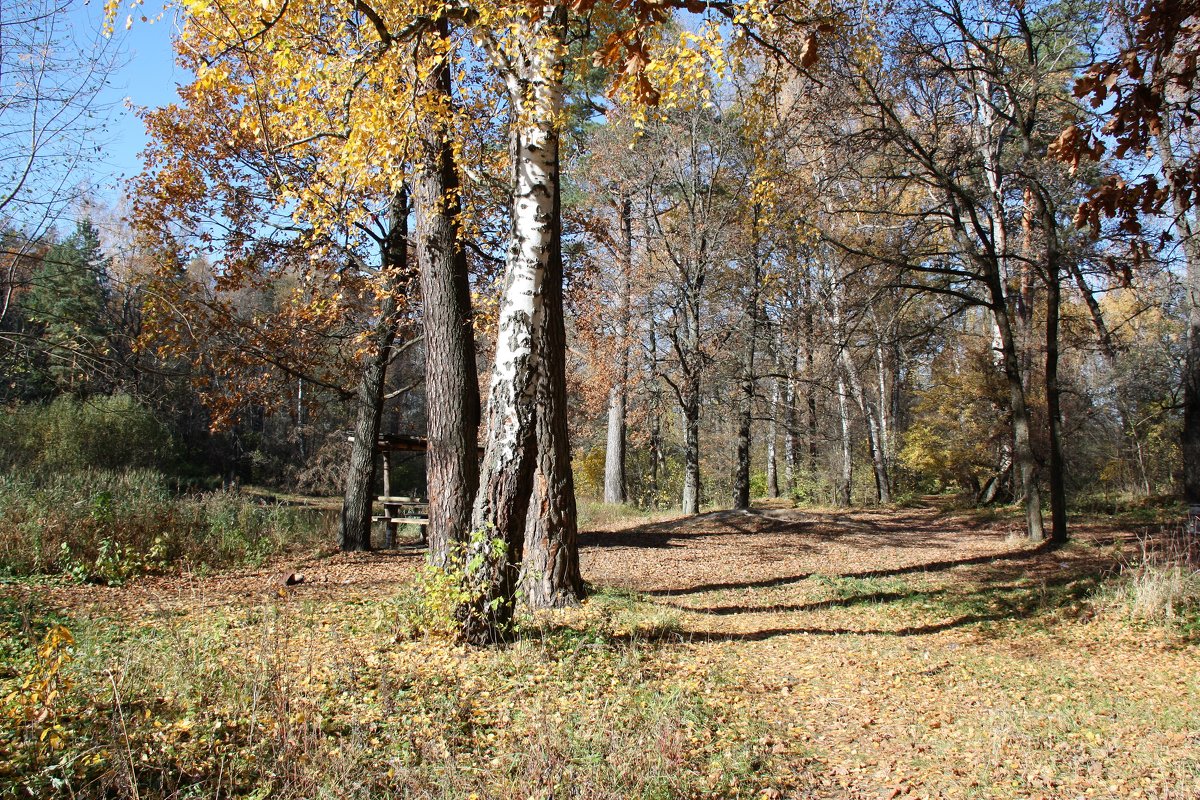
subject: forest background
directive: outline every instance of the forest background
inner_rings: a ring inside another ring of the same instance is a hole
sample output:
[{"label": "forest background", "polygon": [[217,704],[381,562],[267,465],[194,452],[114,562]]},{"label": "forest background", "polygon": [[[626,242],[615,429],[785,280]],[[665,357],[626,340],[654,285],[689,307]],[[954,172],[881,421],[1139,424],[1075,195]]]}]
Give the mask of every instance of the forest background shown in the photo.
[{"label": "forest background", "polygon": [[[555,536],[575,499],[643,508],[747,507],[755,496],[839,506],[894,503],[946,492],[978,506],[1020,504],[1030,538],[1065,541],[1068,509],[1113,509],[1195,496],[1197,447],[1194,257],[1191,252],[1192,81],[1190,28],[1174,15],[1156,29],[1151,10],[1084,2],[965,6],[928,1],[851,9],[783,3],[679,3],[672,14],[637,3],[516,4],[491,16],[468,5],[401,3],[309,25],[296,8],[184,5],[177,10],[176,59],[190,80],[174,104],[141,112],[150,140],[120,211],[97,203],[80,179],[104,127],[96,99],[119,54],[100,31],[82,48],[55,5],[30,1],[5,27],[9,81],[41,91],[8,100],[2,332],[4,568],[10,572],[132,573],[184,557],[210,564],[267,556],[294,538],[293,524],[351,550],[370,546],[370,498],[380,490],[374,458],[346,435],[454,433],[454,446],[405,463],[393,484],[432,497],[435,562],[473,526],[521,527],[525,489],[505,489],[506,512],[478,508],[470,446],[505,362],[522,242],[530,244],[548,333],[525,377],[548,385],[504,396],[540,404],[537,470],[551,475],[557,511],[542,513]],[[547,146],[559,151],[546,174],[554,195],[522,241],[518,176]],[[336,521],[261,502],[280,493],[344,497]],[[504,402],[492,402],[480,444],[504,441]],[[484,480],[525,471],[487,455]]]}]

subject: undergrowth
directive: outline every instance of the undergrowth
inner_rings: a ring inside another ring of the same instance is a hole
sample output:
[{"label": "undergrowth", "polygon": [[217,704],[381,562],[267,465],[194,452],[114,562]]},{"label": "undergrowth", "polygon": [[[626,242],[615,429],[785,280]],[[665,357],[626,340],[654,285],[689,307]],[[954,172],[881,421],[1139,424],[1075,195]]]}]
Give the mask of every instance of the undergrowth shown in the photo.
[{"label": "undergrowth", "polygon": [[313,546],[329,538],[329,516],[315,511],[256,501],[232,491],[221,490],[188,496],[171,494],[161,474],[150,470],[95,471],[30,475],[0,474],[0,575],[65,574],[79,580],[119,584],[138,574],[186,567],[205,569],[256,564],[288,548]]},{"label": "undergrowth", "polygon": [[1123,614],[1137,620],[1196,628],[1200,622],[1200,538],[1193,522],[1186,525],[1162,529],[1157,535],[1142,534],[1139,538],[1136,553],[1122,562],[1120,579],[1107,587],[1100,597],[1101,608]]},{"label": "undergrowth", "polygon": [[86,620],[72,621],[73,640],[62,638],[65,628],[43,626],[22,636],[22,654],[0,684],[0,698],[28,681],[49,713],[39,721],[22,695],[6,702],[0,737],[0,796],[163,797],[382,797],[515,798],[571,796],[593,798],[761,797],[772,757],[768,728],[737,701],[697,687],[723,685],[718,666],[687,681],[662,666],[655,643],[610,626],[610,615],[583,610],[555,625],[526,627],[517,642],[501,650],[467,650],[432,641],[394,642],[387,613],[364,613],[360,606],[280,606],[215,614],[195,623],[176,619],[145,627]]}]

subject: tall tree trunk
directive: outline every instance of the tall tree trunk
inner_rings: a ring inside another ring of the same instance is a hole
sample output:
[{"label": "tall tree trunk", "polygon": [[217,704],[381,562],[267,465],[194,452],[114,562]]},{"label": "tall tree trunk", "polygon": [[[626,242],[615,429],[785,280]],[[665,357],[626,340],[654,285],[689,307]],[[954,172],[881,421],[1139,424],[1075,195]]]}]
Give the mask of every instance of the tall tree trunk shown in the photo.
[{"label": "tall tree trunk", "polygon": [[788,495],[793,496],[795,491],[800,454],[798,427],[799,423],[796,404],[798,399],[794,372],[787,377],[784,387],[784,460],[785,485]]},{"label": "tall tree trunk", "polygon": [[609,393],[604,486],[604,502],[609,505],[626,503],[626,410],[629,369],[630,287],[633,242],[632,235],[632,202],[627,198],[623,198],[620,207],[619,275],[618,328],[620,359],[618,377]]},{"label": "tall tree trunk", "polygon": [[814,321],[811,301],[806,298],[806,307],[804,315],[805,341],[805,375],[807,422],[807,437],[808,470],[811,477],[817,474],[818,451],[818,427],[816,389],[813,378],[815,371]]},{"label": "tall tree trunk", "polygon": [[771,499],[780,497],[777,458],[778,423],[781,397],[779,374],[782,370],[782,350],[783,338],[781,329],[777,333],[775,340],[774,369],[775,375],[772,379],[772,383],[767,438],[767,463],[766,472],[767,494]]},{"label": "tall tree trunk", "polygon": [[653,312],[653,305],[648,296],[647,300],[648,336],[650,361],[649,365],[650,405],[650,428],[648,445],[650,461],[648,480],[648,492],[650,508],[657,508],[660,501],[659,473],[663,458],[662,416],[663,400],[662,384],[660,374],[656,323]]},{"label": "tall tree trunk", "polygon": [[699,376],[688,376],[685,380],[682,408],[685,426],[685,449],[684,480],[682,500],[682,510],[684,514],[694,515],[699,513],[701,484],[700,467],[700,448],[699,425],[700,418],[699,383]]},{"label": "tall tree trunk", "polygon": [[871,456],[878,501],[882,503],[890,502],[889,483],[876,410],[866,396],[857,365],[850,351],[849,336],[842,313],[842,280],[840,276],[833,281],[832,302],[833,325],[841,342],[841,347],[838,358],[849,384],[852,395],[866,421],[869,448]]},{"label": "tall tree trunk", "polygon": [[503,64],[515,64],[504,72],[512,111],[513,182],[511,193],[511,228],[504,287],[498,315],[497,336],[486,423],[486,445],[472,518],[472,529],[485,535],[471,542],[467,564],[479,564],[465,578],[470,600],[459,608],[461,638],[472,644],[495,642],[506,633],[512,617],[535,461],[536,398],[541,354],[538,347],[543,315],[543,284],[554,242],[554,209],[559,178],[556,126],[562,109],[563,25],[566,6],[557,6],[552,14],[535,20],[526,17],[518,23],[518,52],[505,53]]},{"label": "tall tree trunk", "polygon": [[344,486],[343,502],[339,525],[339,547],[344,551],[365,551],[371,548],[371,523],[375,470],[375,447],[379,437],[388,364],[400,321],[398,300],[412,278],[407,265],[407,228],[408,206],[407,191],[402,190],[391,201],[388,236],[381,246],[381,272],[383,287],[379,319],[372,336],[371,346],[364,358],[356,392],[356,411],[352,446]]},{"label": "tall tree trunk", "polygon": [[878,503],[890,503],[890,491],[886,463],[886,457],[882,446],[876,410],[866,394],[855,362],[847,349],[843,349],[840,359],[850,384],[850,390],[866,421],[869,447],[871,455]]},{"label": "tall tree trunk", "polygon": [[[1187,317],[1186,330],[1186,354],[1183,381],[1183,421],[1181,433],[1181,450],[1183,465],[1183,490],[1185,502],[1194,505],[1200,504],[1200,243],[1188,212],[1190,205],[1181,193],[1181,187],[1172,184],[1173,221],[1177,236],[1181,242],[1186,264],[1185,284]],[[1169,126],[1164,126],[1158,137],[1159,151],[1165,174],[1176,174],[1178,170]]]},{"label": "tall tree trunk", "polygon": [[844,378],[839,370],[837,380],[838,404],[841,434],[841,473],[839,482],[835,488],[835,504],[843,507],[851,505],[853,471],[851,433],[849,406]]},{"label": "tall tree trunk", "polygon": [[750,486],[753,406],[755,391],[755,364],[758,326],[759,288],[761,280],[762,266],[759,253],[758,230],[760,209],[756,204],[753,210],[753,249],[752,256],[753,266],[750,285],[746,301],[745,316],[747,332],[742,369],[739,381],[738,429],[735,472],[733,486],[733,507],[742,511],[750,507]]},{"label": "tall tree trunk", "polygon": [[579,563],[576,501],[571,464],[565,355],[566,341],[563,305],[563,264],[561,250],[561,195],[556,181],[551,224],[551,251],[547,266],[543,293],[544,311],[541,328],[541,371],[538,382],[536,432],[537,460],[525,532],[525,551],[522,566],[522,585],[528,604],[533,608],[562,607],[578,603],[585,593]]},{"label": "tall tree trunk", "polygon": [[1048,260],[1047,269],[1047,308],[1045,352],[1045,385],[1049,423],[1049,482],[1051,509],[1051,541],[1057,544],[1066,543],[1068,536],[1065,482],[1065,466],[1063,454],[1063,426],[1061,408],[1061,390],[1058,374],[1059,350],[1059,324],[1061,289],[1056,257]]},{"label": "tall tree trunk", "polygon": [[1009,390],[1013,432],[1013,459],[1025,509],[1028,536],[1032,542],[1041,542],[1044,538],[1040,491],[1031,435],[1031,423],[1022,376],[1020,359],[1006,307],[1005,292],[998,273],[989,274],[988,284],[992,302],[992,309],[1001,352],[1001,365]]},{"label": "tall tree trunk", "polygon": [[876,337],[876,349],[877,409],[878,413],[879,435],[879,446],[882,454],[883,472],[889,482],[887,486],[890,503],[890,481],[893,476],[892,470],[893,462],[892,430],[895,423],[895,419],[889,420],[889,393],[887,387],[887,363],[885,357],[882,332]]},{"label": "tall tree trunk", "polygon": [[[428,445],[427,480],[429,503],[429,559],[435,565],[446,565],[451,542],[464,543],[469,537],[472,506],[479,483],[477,441],[480,405],[467,259],[459,238],[461,229],[458,173],[443,121],[431,116],[424,118],[419,157],[414,165],[413,196],[417,253],[420,267],[424,316],[426,408]],[[437,106],[450,103],[451,79],[448,61],[441,62],[422,89]],[[441,37],[449,37],[448,21],[443,17],[438,24]]]},{"label": "tall tree trunk", "polygon": [[1044,241],[1044,267],[1046,275],[1047,304],[1045,330],[1045,370],[1044,379],[1047,402],[1049,443],[1049,484],[1051,511],[1051,541],[1057,545],[1065,543],[1068,538],[1065,480],[1065,461],[1063,453],[1063,425],[1061,407],[1061,388],[1059,378],[1059,334],[1061,295],[1061,277],[1060,252],[1057,221],[1051,204],[1042,193],[1031,190],[1026,194],[1031,200],[1036,199]]}]

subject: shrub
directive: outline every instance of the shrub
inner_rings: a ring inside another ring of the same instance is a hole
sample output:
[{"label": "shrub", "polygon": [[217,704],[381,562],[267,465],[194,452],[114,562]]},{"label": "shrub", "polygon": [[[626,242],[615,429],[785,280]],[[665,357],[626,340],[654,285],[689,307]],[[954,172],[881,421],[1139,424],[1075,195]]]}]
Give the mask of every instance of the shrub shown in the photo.
[{"label": "shrub", "polygon": [[1123,566],[1121,577],[1104,600],[1104,604],[1121,609],[1133,618],[1153,622],[1175,623],[1200,609],[1200,539],[1194,526],[1189,525],[1167,530],[1157,537],[1140,537],[1138,557]]}]

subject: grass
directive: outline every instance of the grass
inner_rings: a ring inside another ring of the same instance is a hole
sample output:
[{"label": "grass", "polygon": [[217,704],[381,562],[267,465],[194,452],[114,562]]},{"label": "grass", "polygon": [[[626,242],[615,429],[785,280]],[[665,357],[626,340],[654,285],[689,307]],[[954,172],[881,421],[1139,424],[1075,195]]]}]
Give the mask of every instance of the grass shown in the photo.
[{"label": "grass", "polygon": [[1200,629],[1200,539],[1195,528],[1190,524],[1167,527],[1157,537],[1144,535],[1139,538],[1136,555],[1122,563],[1120,579],[1107,586],[1101,597],[1101,606],[1107,611],[1126,615],[1136,620],[1180,626],[1191,630]]},{"label": "grass", "polygon": [[580,531],[611,530],[641,524],[645,524],[675,518],[681,514],[678,510],[647,509],[632,505],[613,505],[591,500],[580,499],[577,504],[578,526]]},{"label": "grass", "polygon": [[263,563],[268,557],[290,549],[313,548],[332,539],[333,516],[327,512],[256,500],[229,490],[183,495],[171,493],[162,474],[150,470],[94,471],[34,475],[0,474],[0,575],[17,576],[64,574],[82,580],[118,584],[138,574],[153,571],[175,571],[182,567],[206,570]]},{"label": "grass", "polygon": [[[743,707],[695,690],[692,684],[661,671],[656,643],[609,624],[633,610],[579,615],[550,627],[529,627],[518,643],[504,650],[471,652],[437,641],[394,642],[385,618],[348,605],[279,606],[217,614],[194,620],[164,620],[138,627],[102,619],[74,619],[75,643],[60,676],[64,690],[46,704],[50,712],[41,720],[10,713],[0,744],[12,756],[0,770],[0,797],[14,792],[18,781],[36,797],[60,792],[79,797],[352,797],[413,796],[515,798],[565,796],[596,798],[757,797],[772,753],[762,743],[769,728]],[[33,628],[15,637],[24,643],[9,685],[40,674]],[[702,678],[719,685],[716,667]],[[61,731],[50,746],[42,732]]]},{"label": "grass", "polygon": [[[65,615],[29,588],[0,595],[0,733],[0,796],[300,798],[446,797],[451,798],[899,797],[1002,798],[1200,796],[1200,689],[1188,605],[1175,603],[1175,620],[1134,618],[1124,594],[1140,564],[1179,563],[1191,545],[1150,540],[1118,571],[1110,544],[1076,543],[1050,554],[893,575],[848,578],[831,571],[771,586],[715,589],[668,597],[600,586],[584,606],[522,618],[516,642],[501,649],[467,650],[434,635],[413,635],[407,594],[388,601],[359,591],[274,594],[258,604],[204,602],[172,610],[85,607]],[[47,648],[56,624],[70,628],[75,643]],[[739,638],[739,623],[770,636]],[[123,607],[140,597],[134,586],[120,593]]]}]

